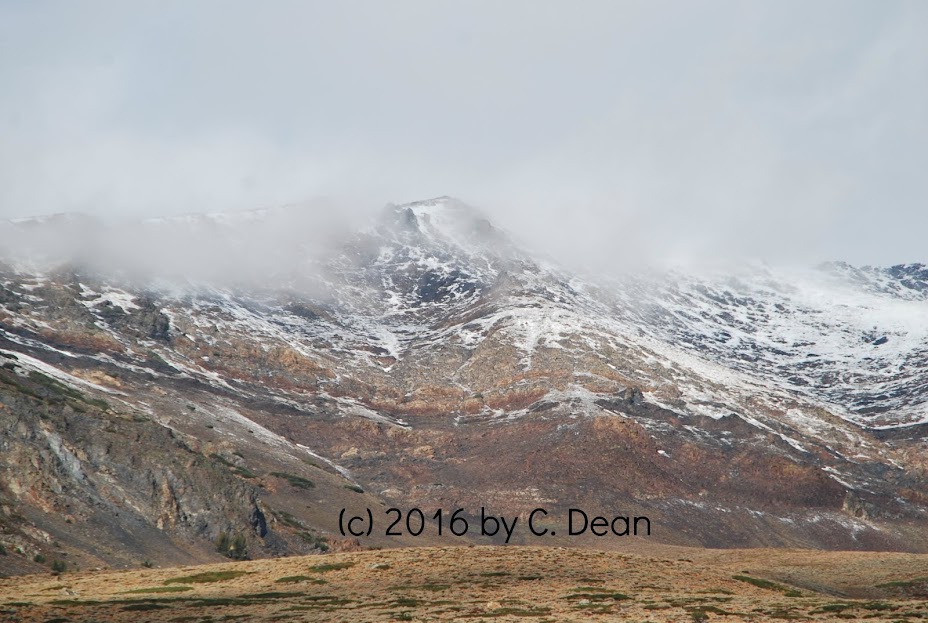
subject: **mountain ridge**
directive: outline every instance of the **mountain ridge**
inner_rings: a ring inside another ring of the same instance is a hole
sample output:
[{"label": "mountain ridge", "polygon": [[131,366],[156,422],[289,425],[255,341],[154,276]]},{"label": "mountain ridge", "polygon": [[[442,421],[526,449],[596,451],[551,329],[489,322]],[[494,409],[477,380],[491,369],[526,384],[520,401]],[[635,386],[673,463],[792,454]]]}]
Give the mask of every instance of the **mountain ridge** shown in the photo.
[{"label": "mountain ridge", "polygon": [[[928,550],[926,477],[928,333],[919,321],[926,309],[921,265],[859,270],[844,265],[794,272],[770,268],[712,277],[672,273],[591,282],[521,249],[476,210],[447,197],[388,207],[370,226],[303,256],[257,282],[136,281],[93,265],[38,272],[6,267],[0,276],[0,346],[9,359],[0,414],[11,428],[30,422],[10,445],[21,459],[0,465],[15,490],[0,486],[0,500],[34,527],[66,543],[71,528],[48,515],[71,487],[93,498],[114,473],[136,508],[129,515],[194,560],[217,555],[210,545],[223,533],[244,535],[253,556],[356,546],[339,538],[331,509],[349,503],[476,509],[489,505],[519,515],[544,502],[554,513],[574,504],[651,514],[665,543],[722,547],[765,545]],[[93,426],[142,427],[154,445],[138,451],[189,466],[181,479],[171,475],[170,493],[150,498],[128,474],[129,454],[113,462],[67,428],[75,416]],[[181,492],[214,490],[224,478],[243,492],[236,502],[210,504]],[[225,219],[234,243],[259,230],[251,220]],[[138,547],[122,536],[109,564],[126,564]],[[3,524],[24,546],[45,547],[9,519]],[[81,521],[119,532],[123,524],[85,514]],[[38,480],[23,479],[22,461],[45,465]],[[58,415],[46,422],[23,417],[36,405]],[[72,539],[77,554],[88,556],[86,541]],[[259,270],[272,265],[275,257],[254,259]],[[121,513],[119,499],[101,503]],[[247,258],[229,258],[233,268],[247,263]]]}]

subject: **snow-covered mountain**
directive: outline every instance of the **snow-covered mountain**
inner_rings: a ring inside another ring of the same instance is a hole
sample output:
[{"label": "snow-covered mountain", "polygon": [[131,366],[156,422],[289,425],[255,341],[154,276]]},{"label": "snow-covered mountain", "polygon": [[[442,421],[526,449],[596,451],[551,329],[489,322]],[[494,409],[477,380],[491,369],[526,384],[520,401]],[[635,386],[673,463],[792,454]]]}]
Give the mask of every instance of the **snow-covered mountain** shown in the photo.
[{"label": "snow-covered mountain", "polygon": [[[86,505],[86,497],[160,531],[168,538],[215,538],[220,533],[244,529],[255,553],[294,551],[335,530],[329,505],[340,503],[346,489],[363,488],[372,501],[423,507],[493,507],[522,514],[543,503],[555,509],[578,505],[651,514],[665,541],[717,545],[792,545],[921,549],[928,547],[928,452],[928,270],[922,264],[868,269],[836,263],[800,271],[751,266],[722,274],[658,272],[607,280],[576,276],[516,245],[475,208],[446,197],[387,208],[367,228],[337,236],[308,231],[314,224],[297,208],[156,220],[111,229],[78,221],[100,240],[146,240],[145,253],[183,243],[185,262],[205,262],[195,270],[156,254],[153,261],[71,262],[63,267],[25,262],[21,245],[8,253],[0,291],[0,346],[10,359],[8,389],[27,379],[51,378],[65,397],[44,409],[71,409],[50,432],[38,421],[4,442],[18,459],[0,463],[9,483],[0,493],[10,507],[29,507],[33,529],[77,542],[48,513],[74,490],[67,504]],[[89,451],[65,426],[77,405],[91,424],[118,414],[179,438],[180,449],[163,442],[157,452],[213,458],[213,477],[148,468],[145,482],[166,483],[171,493],[151,497],[118,466]],[[248,511],[240,516],[177,492],[210,488],[220,478],[233,479]],[[281,474],[328,483],[309,507],[281,489]],[[1,416],[23,413],[51,397],[27,385]],[[109,409],[89,410],[67,391],[108,401]],[[116,482],[127,493],[125,505],[99,493]],[[20,472],[26,458],[43,466],[31,480]],[[126,244],[107,247],[102,256],[119,258]]]},{"label": "snow-covered mountain", "polygon": [[635,318],[646,333],[701,358],[711,360],[807,398],[838,415],[864,427],[901,426],[928,422],[926,386],[928,366],[928,302],[922,265],[895,266],[888,269],[855,269],[844,264],[830,264],[806,271],[780,271],[760,267],[734,275],[720,275],[708,278],[674,274],[660,280],[634,283],[620,289],[617,313]]}]

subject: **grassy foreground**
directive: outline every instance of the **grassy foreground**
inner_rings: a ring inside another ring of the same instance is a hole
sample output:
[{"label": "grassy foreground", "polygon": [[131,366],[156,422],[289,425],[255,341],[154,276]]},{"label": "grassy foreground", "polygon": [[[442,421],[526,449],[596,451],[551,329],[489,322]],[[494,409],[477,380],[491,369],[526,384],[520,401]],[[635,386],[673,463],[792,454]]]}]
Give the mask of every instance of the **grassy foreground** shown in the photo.
[{"label": "grassy foreground", "polygon": [[236,562],[194,567],[16,577],[0,580],[0,621],[45,623],[124,622],[315,621],[534,621],[541,622],[584,621],[928,621],[928,555],[792,550],[710,550],[667,548],[636,554],[556,548],[520,547],[452,547],[385,550],[345,554]]}]

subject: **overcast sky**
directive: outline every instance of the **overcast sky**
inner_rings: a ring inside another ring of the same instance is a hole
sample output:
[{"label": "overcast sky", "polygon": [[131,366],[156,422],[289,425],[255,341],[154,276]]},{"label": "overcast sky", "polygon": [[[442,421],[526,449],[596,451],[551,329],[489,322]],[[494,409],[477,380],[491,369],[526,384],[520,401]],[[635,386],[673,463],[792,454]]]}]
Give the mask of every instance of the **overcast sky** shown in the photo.
[{"label": "overcast sky", "polygon": [[261,207],[327,196],[362,207],[449,194],[478,206],[500,225],[558,253],[594,262],[622,262],[639,255],[720,255],[806,261],[835,259],[884,264],[928,259],[928,2],[826,0],[705,2],[377,1],[56,2],[0,0],[0,217],[79,211],[119,218]]}]

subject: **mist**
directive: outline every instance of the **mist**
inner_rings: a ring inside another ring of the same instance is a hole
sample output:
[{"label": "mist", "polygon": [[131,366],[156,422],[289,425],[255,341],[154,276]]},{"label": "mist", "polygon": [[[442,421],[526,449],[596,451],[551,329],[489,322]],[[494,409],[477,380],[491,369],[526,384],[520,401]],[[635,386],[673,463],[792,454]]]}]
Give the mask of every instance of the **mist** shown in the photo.
[{"label": "mist", "polygon": [[[153,217],[247,210],[310,202],[317,206],[300,229],[255,232],[277,241],[250,252],[253,267],[287,246],[315,246],[380,206],[447,194],[483,209],[495,224],[566,264],[608,270],[655,262],[740,261],[745,258],[805,264],[835,259],[882,265],[926,260],[922,231],[928,231],[928,41],[928,5],[921,2],[468,2],[277,2],[267,6],[230,2],[3,3],[0,12],[0,218],[76,211],[114,226]],[[175,258],[220,254],[203,231],[170,250]],[[129,236],[121,247],[157,252]],[[83,254],[109,247],[79,242]]]},{"label": "mist", "polygon": [[40,276],[65,271],[83,281],[113,281],[139,288],[181,293],[214,288],[246,290],[251,296],[289,291],[322,299],[330,297],[322,266],[343,251],[359,232],[376,220],[378,216],[360,205],[330,200],[318,200],[264,209],[162,217],[121,221],[83,215],[64,214],[0,223],[0,261],[14,271]]}]

